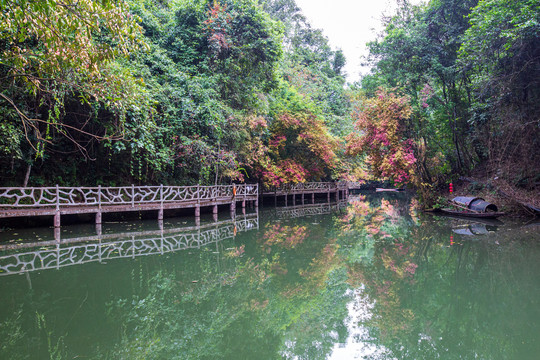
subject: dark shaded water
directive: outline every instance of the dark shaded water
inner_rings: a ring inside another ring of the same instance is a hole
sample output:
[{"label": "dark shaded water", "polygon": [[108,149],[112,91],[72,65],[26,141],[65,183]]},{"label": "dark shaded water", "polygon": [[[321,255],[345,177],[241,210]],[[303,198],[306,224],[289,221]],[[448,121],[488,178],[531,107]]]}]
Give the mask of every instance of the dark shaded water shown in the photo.
[{"label": "dark shaded water", "polygon": [[239,215],[235,220],[225,219],[214,225],[208,218],[199,229],[185,219],[167,219],[161,231],[156,222],[104,224],[99,237],[94,227],[88,225],[63,227],[58,244],[52,229],[31,229],[0,232],[0,359],[442,359],[537,359],[540,352],[540,232],[539,224],[477,223],[416,213],[414,201],[405,194],[378,194],[351,197],[349,203],[312,205],[304,207],[262,209],[259,214]]}]

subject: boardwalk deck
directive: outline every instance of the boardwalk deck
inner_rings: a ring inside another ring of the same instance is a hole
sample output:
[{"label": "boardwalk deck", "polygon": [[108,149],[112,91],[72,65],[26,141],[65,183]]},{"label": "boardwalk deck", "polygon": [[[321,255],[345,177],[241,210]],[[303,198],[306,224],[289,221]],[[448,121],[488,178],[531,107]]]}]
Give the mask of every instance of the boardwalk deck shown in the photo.
[{"label": "boardwalk deck", "polygon": [[258,207],[258,184],[248,185],[241,185],[195,186],[142,186],[120,187],[60,187],[20,188],[0,188],[0,218],[17,217],[45,216],[49,215],[54,216],[54,227],[60,227],[60,216],[70,214],[96,214],[96,223],[101,223],[101,214],[111,212],[122,212],[158,210],[158,219],[163,220],[163,211],[169,209],[195,208],[195,218],[200,217],[200,207],[213,206],[213,214],[217,215],[218,205],[229,205],[231,212],[236,210],[236,203],[241,202],[244,209],[247,201],[252,201]]}]

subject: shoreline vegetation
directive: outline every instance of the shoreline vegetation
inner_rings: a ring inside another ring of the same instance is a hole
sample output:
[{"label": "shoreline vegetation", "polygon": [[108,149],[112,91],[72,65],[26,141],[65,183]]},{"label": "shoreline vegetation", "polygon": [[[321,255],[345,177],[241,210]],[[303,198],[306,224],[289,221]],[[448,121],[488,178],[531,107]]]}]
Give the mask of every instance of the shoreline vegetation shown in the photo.
[{"label": "shoreline vegetation", "polygon": [[167,1],[135,0],[113,1],[82,0],[61,2],[4,0],[0,14],[0,186],[84,186],[225,184],[239,181],[274,186],[290,183],[341,180],[352,181],[381,179],[397,187],[414,188],[425,209],[444,201],[450,181],[456,184],[456,193],[485,197],[512,214],[530,214],[525,205],[540,207],[540,29],[538,1],[479,0],[432,0],[420,7],[401,2],[396,14],[383,20],[385,28],[376,41],[368,43],[371,72],[357,83],[347,84],[343,68],[346,62],[342,51],[333,49],[321,30],[313,28],[293,0],[189,0]]}]

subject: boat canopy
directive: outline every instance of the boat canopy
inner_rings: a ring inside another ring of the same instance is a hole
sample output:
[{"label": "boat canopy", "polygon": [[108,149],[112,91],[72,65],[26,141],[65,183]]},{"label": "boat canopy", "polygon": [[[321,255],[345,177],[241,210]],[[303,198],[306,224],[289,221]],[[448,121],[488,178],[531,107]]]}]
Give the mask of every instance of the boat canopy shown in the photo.
[{"label": "boat canopy", "polygon": [[497,206],[488,202],[481,198],[477,197],[465,197],[461,196],[453,199],[453,203],[454,202],[470,209],[474,211],[485,212],[497,212],[498,210]]}]

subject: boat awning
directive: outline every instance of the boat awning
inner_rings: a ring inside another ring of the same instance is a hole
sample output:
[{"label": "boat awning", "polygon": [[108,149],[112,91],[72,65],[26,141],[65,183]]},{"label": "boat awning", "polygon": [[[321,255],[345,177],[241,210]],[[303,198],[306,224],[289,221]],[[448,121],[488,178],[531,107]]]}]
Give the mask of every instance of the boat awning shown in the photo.
[{"label": "boat awning", "polygon": [[485,212],[491,211],[495,212],[499,211],[498,210],[497,206],[488,202],[481,198],[477,197],[459,197],[453,198],[453,202],[457,203],[470,209],[474,211]]}]

